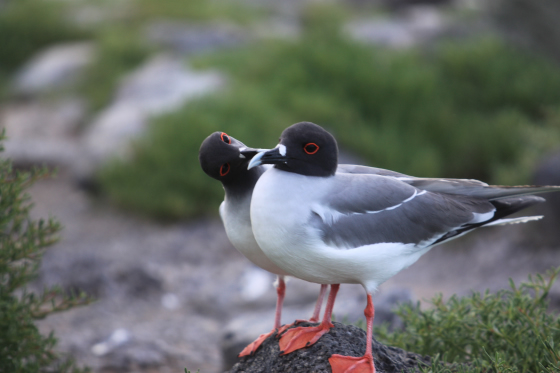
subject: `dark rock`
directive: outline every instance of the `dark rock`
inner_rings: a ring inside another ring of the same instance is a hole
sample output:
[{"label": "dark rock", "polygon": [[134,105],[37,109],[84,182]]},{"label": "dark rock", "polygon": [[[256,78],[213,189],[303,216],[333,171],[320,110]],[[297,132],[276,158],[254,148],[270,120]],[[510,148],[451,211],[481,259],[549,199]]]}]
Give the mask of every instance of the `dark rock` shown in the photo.
[{"label": "dark rock", "polygon": [[147,295],[156,293],[158,294],[162,292],[163,288],[162,281],[151,274],[145,269],[141,267],[131,267],[119,272],[116,277],[116,280],[119,285],[123,286],[128,295],[134,297],[144,297]]},{"label": "dark rock", "polygon": [[[309,372],[318,373],[332,372],[327,358],[334,354],[339,354],[358,357],[363,355],[366,345],[366,332],[354,326],[341,324],[334,322],[335,326],[316,343],[308,348],[301,349],[284,356],[280,356],[278,341],[275,335],[267,339],[261,346],[255,355],[242,358],[228,373],[233,373],[237,372],[252,373],[296,372],[301,373]],[[374,361],[377,373],[384,373],[410,371],[420,372],[419,366],[429,365],[431,361],[429,357],[424,357],[414,353],[407,352],[398,348],[386,346],[373,339],[373,346],[372,346]],[[302,326],[313,325],[304,322]]]},{"label": "dark rock", "polygon": [[165,355],[155,343],[143,342],[133,342],[131,343],[127,343],[120,346],[105,357],[105,365],[102,367],[107,370],[121,371],[130,371],[134,369],[160,366],[165,363]]},{"label": "dark rock", "polygon": [[432,5],[437,6],[451,3],[451,0],[382,0],[383,5],[392,10],[396,10],[397,11],[409,7],[421,5]]},{"label": "dark rock", "polygon": [[[275,315],[274,309],[272,308],[266,311],[246,312],[231,320],[224,328],[221,344],[222,356],[224,370],[230,370],[238,360],[238,355],[248,344],[252,342],[261,334],[269,332],[272,329]],[[313,311],[314,304],[310,304],[305,307],[284,307],[282,311],[282,319],[286,324],[297,319],[304,319],[310,317]]]},{"label": "dark rock", "polygon": [[[546,199],[545,203],[539,205],[536,212],[545,216],[543,220],[539,222],[538,229],[538,241],[544,245],[549,246],[556,246],[560,245],[560,232],[558,229],[560,222],[560,192],[541,195]],[[534,185],[560,185],[560,150],[547,157],[538,165],[533,178]]]}]

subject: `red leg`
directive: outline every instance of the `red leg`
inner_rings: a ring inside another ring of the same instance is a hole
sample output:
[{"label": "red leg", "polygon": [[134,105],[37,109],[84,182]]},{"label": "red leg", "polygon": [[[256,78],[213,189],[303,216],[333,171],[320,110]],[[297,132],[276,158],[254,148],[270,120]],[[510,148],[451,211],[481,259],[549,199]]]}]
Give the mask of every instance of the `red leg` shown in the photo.
[{"label": "red leg", "polygon": [[375,368],[372,353],[372,337],[374,313],[375,313],[371,295],[367,294],[367,305],[364,311],[364,314],[366,318],[367,326],[367,341],[365,354],[361,357],[352,357],[335,354],[328,359],[332,369],[332,373],[375,373]]},{"label": "red leg", "polygon": [[276,307],[274,327],[272,331],[268,333],[262,334],[254,341],[244,348],[238,356],[241,357],[253,354],[263,342],[277,330],[280,326],[282,309],[285,293],[285,282],[283,276],[278,276],[277,297],[277,303]]},{"label": "red leg", "polygon": [[320,290],[319,296],[318,296],[312,317],[308,320],[303,320],[297,319],[294,323],[285,325],[281,327],[278,331],[277,337],[279,338],[286,330],[293,326],[303,322],[314,322],[312,323],[318,322],[319,316],[323,301],[325,293],[328,285],[322,284]]},{"label": "red leg", "polygon": [[322,283],[320,291],[311,319],[309,319],[309,322],[318,322],[319,318],[319,316],[323,301],[325,293],[326,293],[327,285]]},{"label": "red leg", "polygon": [[279,344],[282,356],[304,347],[314,344],[319,338],[330,330],[334,326],[331,322],[332,315],[332,311],[338,290],[340,285],[339,284],[331,285],[331,290],[329,295],[325,312],[323,319],[320,325],[313,327],[299,327],[288,330],[281,338]]}]

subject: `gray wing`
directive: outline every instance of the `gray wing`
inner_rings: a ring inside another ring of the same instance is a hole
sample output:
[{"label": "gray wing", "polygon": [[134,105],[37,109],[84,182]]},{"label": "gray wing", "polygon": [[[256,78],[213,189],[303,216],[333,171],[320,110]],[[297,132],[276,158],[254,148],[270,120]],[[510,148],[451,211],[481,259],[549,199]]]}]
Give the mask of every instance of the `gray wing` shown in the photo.
[{"label": "gray wing", "polygon": [[484,198],[490,200],[495,200],[507,198],[514,196],[530,195],[540,193],[560,191],[560,186],[491,186],[481,181],[473,179],[428,178],[421,178],[415,177],[389,170],[378,168],[356,165],[342,164],[338,166],[337,173],[360,174],[366,174],[393,177],[416,188],[432,192]]},{"label": "gray wing", "polygon": [[362,174],[369,174],[401,178],[414,178],[404,174],[389,170],[385,169],[365,166],[359,165],[343,164],[339,164],[337,169],[337,173]]},{"label": "gray wing", "polygon": [[446,235],[451,238],[450,232],[460,232],[467,228],[471,229],[493,219],[497,208],[492,203],[480,198],[458,195],[441,194],[422,190],[394,178],[374,175],[340,174],[335,176],[328,197],[313,209],[310,223],[318,229],[324,242],[333,246],[348,249],[378,243],[397,243],[425,245],[433,244]]},{"label": "gray wing", "polygon": [[433,192],[476,197],[492,200],[497,200],[509,198],[515,196],[521,196],[549,192],[560,191],[560,187],[556,186],[492,186],[477,180],[467,179],[443,179],[421,178],[400,179],[416,188]]}]

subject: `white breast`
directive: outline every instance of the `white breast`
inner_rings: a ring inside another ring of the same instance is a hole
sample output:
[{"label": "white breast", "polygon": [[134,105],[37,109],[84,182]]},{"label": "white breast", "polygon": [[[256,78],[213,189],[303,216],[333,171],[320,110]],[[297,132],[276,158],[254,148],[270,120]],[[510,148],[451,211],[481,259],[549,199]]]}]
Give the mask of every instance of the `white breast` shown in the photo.
[{"label": "white breast", "polygon": [[371,291],[392,276],[413,263],[429,249],[419,250],[414,244],[386,243],[364,246],[352,249],[344,249],[328,246],[321,239],[320,232],[308,224],[311,214],[311,206],[315,206],[325,199],[325,193],[329,193],[330,182],[328,178],[304,176],[275,169],[271,169],[263,174],[255,187],[251,204],[251,219],[254,236],[260,247],[273,263],[293,276],[307,281],[326,284],[347,283],[359,283]]},{"label": "white breast", "polygon": [[248,198],[235,201],[231,201],[227,199],[220,205],[220,213],[228,238],[234,247],[253,263],[263,269],[272,273],[279,275],[287,275],[287,273],[274,264],[263,252],[255,240],[251,226],[250,217],[250,195]]}]

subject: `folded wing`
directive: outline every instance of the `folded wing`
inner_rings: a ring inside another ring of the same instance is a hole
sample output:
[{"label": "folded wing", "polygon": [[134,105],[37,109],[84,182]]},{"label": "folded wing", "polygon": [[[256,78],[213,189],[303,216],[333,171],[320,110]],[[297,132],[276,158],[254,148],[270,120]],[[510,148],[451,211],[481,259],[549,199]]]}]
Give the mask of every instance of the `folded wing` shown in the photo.
[{"label": "folded wing", "polygon": [[422,189],[392,176],[356,174],[336,174],[329,199],[312,207],[311,222],[319,231],[324,242],[330,246],[350,249],[367,245],[382,243],[393,243],[414,244],[420,247],[424,247],[440,243],[482,226],[518,222],[527,218],[499,219],[544,200],[535,196],[525,196],[529,187],[515,188],[501,188],[491,193],[492,188],[482,183],[475,185],[474,181],[463,188],[490,190],[481,193],[499,197],[493,200],[476,194],[455,194]]}]

